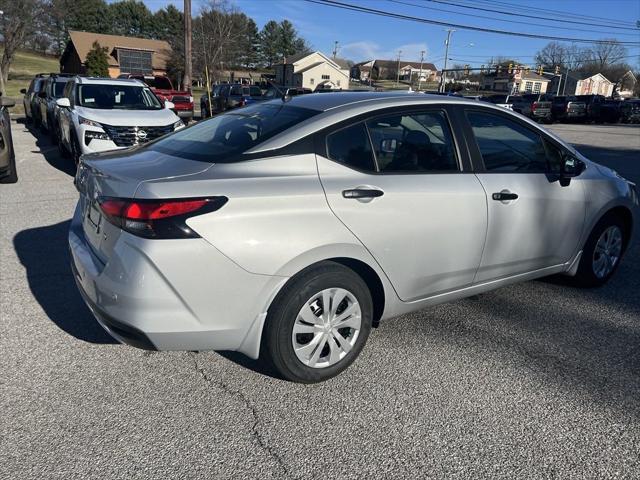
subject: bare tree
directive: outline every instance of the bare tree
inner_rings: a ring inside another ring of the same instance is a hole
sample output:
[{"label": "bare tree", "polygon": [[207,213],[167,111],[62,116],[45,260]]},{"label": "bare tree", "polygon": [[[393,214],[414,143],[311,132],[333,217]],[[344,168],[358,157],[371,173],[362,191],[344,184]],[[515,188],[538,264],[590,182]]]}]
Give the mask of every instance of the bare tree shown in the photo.
[{"label": "bare tree", "polygon": [[608,39],[604,42],[595,44],[590,51],[589,58],[596,68],[603,70],[612,65],[618,63],[626,57],[627,53],[627,49],[623,46],[615,39]]},{"label": "bare tree", "polygon": [[201,9],[199,17],[194,19],[193,26],[194,39],[193,44],[194,70],[204,71],[205,67],[208,67],[209,72],[215,74],[221,70],[234,66],[242,52],[241,51],[246,41],[246,24],[249,19],[243,14],[238,12],[225,0],[209,0],[207,6]]},{"label": "bare tree", "polygon": [[2,9],[3,13],[0,17],[0,25],[3,38],[3,52],[0,64],[3,82],[7,81],[10,66],[18,49],[24,46],[27,41],[34,35],[34,29],[32,28],[44,6],[42,0],[27,0],[13,1],[2,1]]}]

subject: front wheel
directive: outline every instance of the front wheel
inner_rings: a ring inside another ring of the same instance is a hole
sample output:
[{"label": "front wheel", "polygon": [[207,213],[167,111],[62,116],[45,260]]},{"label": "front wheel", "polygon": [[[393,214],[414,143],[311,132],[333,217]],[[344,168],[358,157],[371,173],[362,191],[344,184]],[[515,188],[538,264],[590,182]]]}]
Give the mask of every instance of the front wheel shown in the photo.
[{"label": "front wheel", "polygon": [[269,311],[263,337],[262,352],[284,379],[302,383],[316,383],[330,378],[344,371],[358,356],[365,344],[371,329],[373,312],[371,295],[367,286],[361,277],[351,270],[335,262],[325,262],[293,278],[278,295]]},{"label": "front wheel", "polygon": [[585,245],[576,276],[573,278],[579,286],[588,287],[597,287],[605,284],[613,275],[618,268],[627,243],[627,233],[625,224],[619,216],[610,213],[604,217],[596,224]]}]

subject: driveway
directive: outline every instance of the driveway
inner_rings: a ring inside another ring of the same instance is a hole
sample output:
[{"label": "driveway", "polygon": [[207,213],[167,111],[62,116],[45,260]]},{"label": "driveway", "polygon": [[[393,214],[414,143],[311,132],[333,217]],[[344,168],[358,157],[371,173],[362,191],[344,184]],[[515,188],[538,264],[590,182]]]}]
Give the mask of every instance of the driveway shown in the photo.
[{"label": "driveway", "polygon": [[[268,478],[555,478],[637,477],[640,467],[640,252],[636,241],[611,283],[597,290],[577,290],[556,279],[524,283],[384,322],[372,334],[363,354],[347,372],[325,383],[306,387],[272,378],[260,364],[231,353],[154,353],[116,344],[93,319],[76,290],[68,264],[66,234],[77,196],[72,181],[73,168],[47,139],[13,123],[20,183],[0,186],[0,348],[2,364],[0,379],[0,477],[9,479]],[[555,125],[550,128],[597,159],[640,182],[640,126]]]}]

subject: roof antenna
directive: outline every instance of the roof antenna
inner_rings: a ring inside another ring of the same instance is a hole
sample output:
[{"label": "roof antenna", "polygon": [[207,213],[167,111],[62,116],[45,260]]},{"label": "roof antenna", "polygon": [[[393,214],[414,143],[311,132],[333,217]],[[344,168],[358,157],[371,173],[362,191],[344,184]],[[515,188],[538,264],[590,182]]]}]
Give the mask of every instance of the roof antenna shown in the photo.
[{"label": "roof antenna", "polygon": [[284,91],[278,87],[275,83],[271,82],[268,83],[272,86],[272,87],[276,89],[281,96],[281,100],[284,102],[286,102],[290,100],[291,98],[289,95],[288,96],[285,89]]}]

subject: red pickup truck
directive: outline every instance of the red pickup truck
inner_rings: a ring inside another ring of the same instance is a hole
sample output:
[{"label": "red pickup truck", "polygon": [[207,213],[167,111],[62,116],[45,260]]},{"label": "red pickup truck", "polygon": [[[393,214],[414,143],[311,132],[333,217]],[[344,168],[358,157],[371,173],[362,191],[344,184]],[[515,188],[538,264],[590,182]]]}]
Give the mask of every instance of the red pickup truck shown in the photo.
[{"label": "red pickup truck", "polygon": [[168,101],[174,104],[174,112],[187,124],[193,117],[193,111],[194,107],[193,98],[191,91],[181,91],[175,90],[169,78],[165,76],[157,76],[133,74],[122,74],[118,78],[130,78],[140,80],[150,87],[151,91],[158,97],[160,101]]}]

